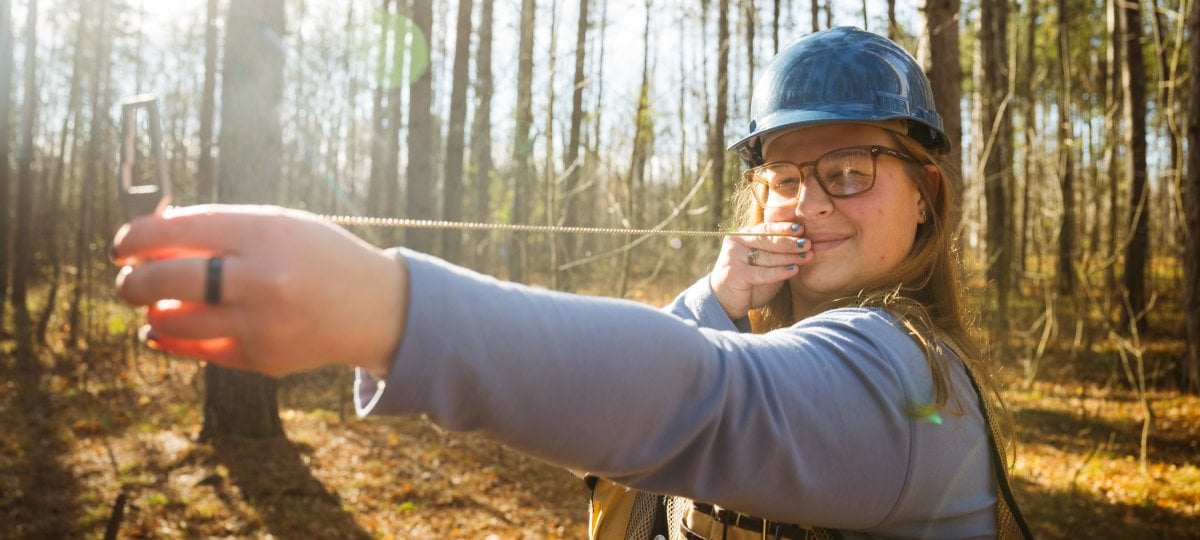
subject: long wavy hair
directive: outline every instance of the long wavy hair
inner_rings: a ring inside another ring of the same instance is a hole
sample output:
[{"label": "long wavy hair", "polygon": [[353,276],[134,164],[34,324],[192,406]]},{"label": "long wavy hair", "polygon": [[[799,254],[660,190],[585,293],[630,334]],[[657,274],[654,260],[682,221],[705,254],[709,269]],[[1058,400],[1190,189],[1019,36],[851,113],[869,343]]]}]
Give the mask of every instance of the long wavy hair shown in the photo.
[{"label": "long wavy hair", "polygon": [[[917,229],[913,245],[907,257],[883,278],[864,285],[856,295],[829,300],[818,308],[818,312],[841,307],[879,307],[887,310],[899,321],[924,352],[932,374],[934,391],[933,403],[913,405],[912,415],[923,416],[944,408],[953,394],[946,347],[950,346],[994,400],[998,400],[991,370],[983,360],[981,344],[966,308],[962,265],[956,245],[954,216],[959,203],[956,187],[961,183],[961,174],[942,156],[936,155],[910,137],[889,132],[900,149],[917,158],[920,163],[905,162],[905,171],[926,202],[927,218]],[[789,284],[785,282],[779,293],[766,305],[749,313],[754,333],[763,333],[797,323],[797,315],[793,311]],[[763,210],[755,201],[747,183],[743,182],[733,194],[735,214],[739,226],[761,223],[764,218]],[[925,166],[933,164],[940,173],[940,181],[935,181]],[[962,413],[961,404],[956,404],[956,412]]]}]

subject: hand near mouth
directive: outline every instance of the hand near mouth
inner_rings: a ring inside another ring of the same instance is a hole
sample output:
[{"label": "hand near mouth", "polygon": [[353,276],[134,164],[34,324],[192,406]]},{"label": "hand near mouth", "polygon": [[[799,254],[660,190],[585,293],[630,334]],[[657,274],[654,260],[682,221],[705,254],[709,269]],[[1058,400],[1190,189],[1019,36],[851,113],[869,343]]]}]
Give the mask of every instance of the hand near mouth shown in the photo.
[{"label": "hand near mouth", "polygon": [[789,222],[769,222],[744,227],[740,232],[755,233],[770,233],[776,236],[727,236],[713,271],[709,278],[710,287],[727,314],[734,320],[744,318],[751,309],[762,307],[778,293],[784,281],[797,274],[799,267],[811,261],[813,248],[811,240],[803,236],[805,231],[801,225]]}]

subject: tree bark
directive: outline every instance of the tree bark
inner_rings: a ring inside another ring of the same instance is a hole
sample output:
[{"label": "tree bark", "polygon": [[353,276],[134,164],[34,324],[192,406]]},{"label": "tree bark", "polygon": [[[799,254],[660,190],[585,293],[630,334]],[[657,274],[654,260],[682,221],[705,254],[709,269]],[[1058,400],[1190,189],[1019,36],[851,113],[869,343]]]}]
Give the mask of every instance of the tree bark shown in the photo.
[{"label": "tree bark", "polygon": [[[513,197],[511,209],[511,223],[520,224],[528,223],[530,196],[532,189],[533,174],[531,159],[533,142],[530,137],[532,125],[532,86],[533,54],[536,7],[536,0],[522,0],[518,60],[518,82],[513,145]],[[525,280],[524,270],[526,265],[526,244],[520,235],[512,234],[510,238],[510,249],[508,255],[508,276],[510,280],[521,282]]]},{"label": "tree bark", "polygon": [[1056,284],[1058,292],[1066,298],[1072,298],[1076,285],[1076,278],[1073,265],[1075,248],[1075,228],[1074,163],[1073,156],[1075,147],[1072,126],[1075,117],[1072,113],[1071,63],[1068,20],[1070,20],[1068,2],[1064,0],[1058,0],[1058,52],[1060,67],[1060,80],[1058,96],[1058,127],[1059,177],[1060,192],[1063,208],[1059,232]]},{"label": "tree bark", "polygon": [[36,23],[37,19],[37,0],[30,0],[27,9],[25,57],[25,87],[20,128],[21,139],[17,154],[18,171],[17,184],[15,237],[13,259],[12,294],[17,340],[17,361],[23,371],[30,372],[36,367],[32,349],[32,333],[27,302],[28,285],[33,274],[32,209],[34,182],[32,166],[34,152],[33,147],[33,137],[38,91],[36,75],[37,59]]},{"label": "tree bark", "polygon": [[[277,188],[280,181],[281,139],[280,107],[283,95],[284,52],[279,44],[284,34],[284,0],[232,0],[228,8],[222,90],[221,125],[218,144],[221,151],[218,173],[218,200],[227,203],[273,203],[278,199]],[[205,413],[201,439],[208,440],[230,436],[262,438],[283,435],[278,410],[275,379],[258,374],[225,369],[210,363],[205,368]]]},{"label": "tree bark", "polygon": [[[928,57],[924,62],[926,74],[930,80],[936,106],[942,118],[945,132],[951,144],[950,163],[957,170],[962,170],[962,148],[961,105],[963,76],[959,43],[959,26],[958,21],[960,5],[959,0],[928,0],[924,8],[928,46],[921,50],[928,50]],[[952,224],[956,226],[961,215],[954,215]],[[962,193],[963,185],[955,185],[957,193]]]},{"label": "tree bark", "polygon": [[[106,43],[102,41],[100,23],[94,31],[88,32],[88,21],[107,21],[102,17],[97,17],[92,10],[94,3],[87,0],[78,0],[80,17],[77,29],[81,39],[75,45],[67,104],[67,111],[62,122],[59,143],[60,150],[50,182],[51,191],[42,207],[46,208],[48,226],[38,235],[46,239],[47,257],[52,268],[47,300],[38,318],[35,334],[37,343],[45,346],[49,321],[57,306],[57,298],[61,273],[60,238],[60,232],[52,225],[59,223],[61,207],[67,204],[61,201],[63,186],[68,176],[74,177],[74,172],[68,174],[68,169],[75,169],[77,156],[76,147],[79,141],[83,86],[86,79],[85,51],[99,51]],[[79,285],[84,267],[77,263],[75,295],[71,305],[71,313],[77,313],[83,296],[83,287]],[[94,226],[83,218],[83,209],[88,207],[81,204],[77,234]],[[106,134],[93,131],[90,140],[101,141]],[[77,331],[77,324],[71,323],[69,332],[74,335]],[[75,344],[76,340],[74,336],[68,336],[67,345]],[[92,106],[94,110],[100,110],[94,99]],[[93,162],[89,159],[84,166],[89,168]],[[92,45],[84,45],[90,36]],[[108,57],[97,52],[96,56]],[[93,92],[93,99],[99,92]],[[93,121],[92,126],[96,126],[97,122]],[[77,252],[82,255],[84,249]]]},{"label": "tree bark", "polygon": [[1149,250],[1149,215],[1151,210],[1147,185],[1146,110],[1145,69],[1142,51],[1141,14],[1140,3],[1127,1],[1119,11],[1122,20],[1125,67],[1123,78],[1125,110],[1129,136],[1129,214],[1128,224],[1130,236],[1125,248],[1123,283],[1127,301],[1122,322],[1125,327],[1135,323],[1139,332],[1144,333],[1147,328],[1145,271]]},{"label": "tree bark", "polygon": [[372,96],[372,127],[369,152],[370,165],[366,201],[366,213],[371,216],[385,216],[384,207],[387,196],[385,188],[385,171],[391,162],[386,150],[388,113],[386,100],[388,85],[395,75],[391,75],[393,67],[389,67],[389,37],[393,28],[399,28],[398,17],[391,16],[390,11],[391,0],[382,0],[378,47],[374,78],[375,85]]},{"label": "tree bark", "polygon": [[[1187,137],[1188,141],[1187,170],[1183,188],[1185,222],[1184,233],[1184,248],[1186,296],[1184,306],[1187,346],[1181,369],[1181,390],[1194,394],[1200,393],[1200,92],[1192,91],[1189,96],[1187,120]],[[1192,60],[1188,68],[1191,81],[1200,80],[1200,49],[1200,2],[1192,2],[1188,18],[1188,55]]]},{"label": "tree bark", "polygon": [[199,139],[200,151],[197,168],[198,202],[210,202],[214,200],[215,171],[215,161],[213,155],[213,140],[215,109],[215,102],[219,32],[217,26],[217,20],[219,13],[217,0],[207,0],[205,40],[205,60],[204,77],[200,115]]},{"label": "tree bark", "polygon": [[[1124,90],[1122,81],[1124,70],[1124,52],[1120,29],[1121,23],[1117,11],[1117,0],[1107,0],[1106,5],[1106,25],[1109,36],[1106,58],[1109,71],[1106,75],[1107,104],[1105,118],[1107,143],[1104,159],[1107,171],[1109,201],[1108,208],[1108,256],[1115,260],[1120,246],[1120,236],[1119,201],[1121,170],[1119,155],[1119,148],[1122,143],[1120,124],[1124,109]],[[1105,266],[1105,291],[1117,291],[1116,262]],[[1112,295],[1105,293],[1106,309],[1111,308]]]},{"label": "tree bark", "polygon": [[[492,210],[491,199],[492,173],[492,46],[493,0],[481,0],[479,19],[479,44],[475,51],[475,97],[478,98],[472,127],[470,127],[470,153],[475,175],[472,181],[474,207],[472,214],[475,221],[483,222],[491,221]],[[482,270],[488,261],[487,253],[477,246],[491,244],[477,241],[471,243],[476,246],[472,252],[475,268]]]},{"label": "tree bark", "polygon": [[[389,73],[383,86],[386,98],[383,144],[384,148],[381,158],[379,211],[386,216],[395,216],[399,214],[400,204],[400,172],[401,130],[404,120],[403,96],[405,88],[414,78],[427,76],[429,51],[427,38],[429,29],[423,30],[411,20],[403,15],[404,5],[401,0],[396,0],[394,6],[395,14],[384,18],[390,22],[391,56],[386,66]],[[433,177],[434,163],[431,127],[418,136],[426,145],[421,151],[417,165],[428,168],[428,174],[419,181],[429,183],[417,197],[429,206],[422,218],[430,219],[434,217],[434,198],[431,192],[436,182]],[[399,239],[399,230],[388,229],[381,234],[381,241],[387,245],[396,245]],[[409,235],[418,234],[427,241],[430,251],[436,236],[431,232],[410,232]],[[409,167],[413,167],[413,134],[410,130],[408,134],[409,148]],[[386,37],[381,45],[384,55],[387,50],[388,42]],[[427,124],[432,127],[432,116],[429,112]],[[414,85],[412,92],[414,97],[419,81]],[[431,82],[427,79],[424,85],[431,87]]]},{"label": "tree bark", "polygon": [[0,333],[3,333],[3,321],[7,319],[4,315],[10,298],[11,259],[10,226],[12,211],[10,195],[11,190],[10,143],[11,124],[10,120],[12,103],[11,88],[13,64],[13,39],[10,0],[0,0]]},{"label": "tree bark", "polygon": [[729,0],[720,0],[718,10],[718,56],[715,112],[713,124],[708,135],[708,157],[712,164],[710,179],[712,187],[709,211],[711,218],[709,225],[712,230],[717,230],[724,220],[724,208],[726,204],[725,177],[725,158],[724,135],[728,112],[728,73],[730,36],[729,25]]},{"label": "tree bark", "polygon": [[979,37],[981,61],[976,68],[982,69],[980,96],[982,111],[982,156],[984,189],[987,209],[986,216],[987,276],[995,284],[996,306],[992,327],[997,344],[1003,346],[1007,330],[1008,302],[1011,286],[1011,255],[1008,200],[1007,192],[1011,174],[1011,122],[1008,101],[1009,84],[1007,34],[1007,2],[1003,0],[984,0],[981,4]]},{"label": "tree bark", "polygon": [[81,336],[81,307],[88,295],[87,289],[90,254],[88,248],[89,238],[95,235],[93,210],[96,205],[95,195],[97,186],[100,182],[101,171],[106,166],[102,150],[104,141],[107,137],[108,119],[105,113],[109,108],[102,91],[109,71],[109,52],[111,44],[107,34],[108,0],[101,0],[98,4],[97,26],[91,46],[96,53],[97,60],[90,87],[92,116],[89,139],[87,145],[78,211],[79,227],[75,236],[75,253],[74,264],[76,268],[73,288],[74,292],[68,315],[68,343],[74,346]]},{"label": "tree bark", "polygon": [[[639,214],[642,206],[638,204],[644,183],[645,170],[653,135],[653,122],[650,112],[650,75],[649,60],[652,0],[646,0],[646,4],[642,76],[635,115],[634,138],[629,170],[626,176],[625,197],[625,215],[630,224],[640,224]],[[623,298],[628,291],[628,285],[631,269],[633,249],[626,249],[622,255],[622,264],[618,289],[618,296]]]},{"label": "tree bark", "polygon": [[[581,178],[582,161],[580,151],[583,117],[583,98],[586,85],[586,56],[589,6],[591,0],[579,0],[573,84],[571,119],[568,141],[563,162],[567,174],[563,189],[564,195],[560,204],[562,208],[562,224],[569,226],[582,226],[580,211],[582,197],[576,192]],[[562,260],[572,260],[575,256],[578,239],[570,235],[559,235]],[[556,280],[560,290],[569,290],[573,289],[569,271],[560,271],[556,270],[558,275]]]},{"label": "tree bark", "polygon": [[[413,37],[414,48],[412,52],[410,74],[416,78],[411,84],[409,102],[410,107],[407,139],[408,143],[408,162],[406,172],[406,217],[420,219],[436,219],[434,202],[435,186],[433,156],[434,150],[432,104],[432,76],[427,61],[424,69],[419,69],[417,53],[424,53],[424,60],[428,59],[429,46],[420,51],[416,49],[417,43],[429,44],[432,26],[432,0],[414,0],[412,7],[412,20],[422,38]],[[406,234],[408,246],[419,251],[431,252],[434,246],[434,235],[427,231],[409,230]]]},{"label": "tree bark", "polygon": [[[473,185],[473,217],[475,221],[484,222],[491,220],[490,192],[493,168],[491,137],[491,103],[493,94],[492,55],[494,0],[481,0],[481,10],[476,61],[476,90],[477,104],[472,127],[472,163],[474,172]],[[476,268],[482,270],[487,260],[486,254],[477,249],[473,252]],[[479,246],[480,241],[472,243]]]},{"label": "tree bark", "polygon": [[[463,174],[465,127],[469,78],[468,71],[473,4],[472,0],[459,0],[458,9],[449,120],[446,150],[446,159],[443,186],[442,219],[459,222],[463,216]],[[449,230],[442,233],[442,255],[447,261],[463,264],[462,255],[463,235],[460,231]]]},{"label": "tree bark", "polygon": [[895,0],[888,0],[887,3],[888,31],[888,38],[894,40],[899,40],[900,36],[899,26],[896,15],[895,4]]},{"label": "tree bark", "polygon": [[773,0],[772,27],[772,34],[773,54],[778,54],[780,47],[780,38],[779,34],[780,28],[781,0]]},{"label": "tree bark", "polygon": [[[756,81],[755,76],[755,29],[757,25],[756,14],[756,9],[754,4],[754,0],[743,0],[744,4],[744,13],[746,37],[746,56],[747,80],[751,88]],[[747,92],[746,99],[746,109],[748,114],[751,107],[752,99],[752,92]]]},{"label": "tree bark", "polygon": [[[557,187],[555,181],[554,115],[556,98],[557,60],[557,45],[559,28],[558,13],[558,3],[551,2],[550,7],[550,41],[548,49],[548,56],[546,82],[546,102],[543,129],[541,135],[544,145],[543,190],[544,198],[543,203],[545,224],[549,226],[555,225],[558,217],[557,202]],[[544,238],[544,251],[548,258],[547,271],[549,278],[549,289],[558,290],[558,239],[553,236]]]},{"label": "tree bark", "polygon": [[1029,239],[1032,201],[1035,184],[1034,168],[1037,131],[1038,125],[1036,86],[1034,80],[1036,71],[1035,54],[1037,47],[1036,33],[1038,25],[1039,4],[1037,0],[1029,2],[1026,29],[1025,62],[1023,67],[1024,121],[1024,142],[1025,146],[1023,166],[1021,225],[1017,238],[1019,245],[1017,268],[1022,277],[1026,275],[1030,243]]},{"label": "tree bark", "polygon": [[[593,113],[590,141],[584,140],[585,154],[584,169],[596,178],[600,176],[599,171],[601,166],[600,145],[604,113],[604,83],[609,4],[608,0],[600,0],[601,11],[598,20],[597,50],[593,60],[594,72],[592,79],[595,83],[590,85],[594,91],[595,99],[592,109]],[[580,240],[581,250],[587,253],[599,244],[595,235],[588,235]],[[584,210],[592,223],[598,222],[599,205],[593,203],[586,206]],[[584,192],[590,201],[599,198],[600,186],[592,185]]]},{"label": "tree bark", "polygon": [[814,33],[820,31],[820,26],[819,22],[820,16],[820,5],[819,0],[811,0],[811,31]]}]

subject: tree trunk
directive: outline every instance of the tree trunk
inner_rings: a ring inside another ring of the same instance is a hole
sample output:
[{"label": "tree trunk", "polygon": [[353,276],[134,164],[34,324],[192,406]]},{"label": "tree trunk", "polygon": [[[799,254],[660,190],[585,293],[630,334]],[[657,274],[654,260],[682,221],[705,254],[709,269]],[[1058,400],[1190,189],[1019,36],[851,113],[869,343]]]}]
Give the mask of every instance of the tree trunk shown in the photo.
[{"label": "tree trunk", "polygon": [[[557,44],[559,27],[557,13],[558,3],[550,3],[550,41],[548,49],[548,71],[546,77],[546,94],[545,123],[541,134],[544,144],[544,213],[545,225],[554,226],[557,220],[557,199],[555,179],[554,116],[554,107],[556,99],[555,84],[557,77]],[[557,278],[558,254],[557,249],[558,241],[554,234],[543,238],[546,255],[548,256],[547,267],[549,279],[549,288],[555,291],[558,287]]]},{"label": "tree trunk", "polygon": [[[1183,187],[1184,210],[1185,218],[1184,236],[1185,244],[1184,249],[1186,296],[1183,308],[1186,319],[1187,350],[1181,365],[1181,390],[1194,394],[1200,393],[1200,93],[1193,90],[1188,97],[1187,132],[1188,146],[1186,175]],[[1188,16],[1188,55],[1192,60],[1188,68],[1191,82],[1200,80],[1200,55],[1200,2],[1193,1]]]},{"label": "tree trunk", "polygon": [[[744,4],[744,13],[746,37],[746,53],[747,81],[749,81],[749,86],[752,87],[756,81],[755,76],[755,29],[757,25],[756,14],[756,9],[754,4],[754,0],[743,0]],[[748,114],[751,107],[752,97],[752,92],[747,92],[746,99],[746,109]]]},{"label": "tree trunk", "polygon": [[[600,0],[601,10],[598,18],[599,32],[597,49],[593,63],[595,72],[592,78],[595,97],[590,142],[584,142],[586,153],[584,168],[594,178],[599,178],[602,160],[600,156],[600,146],[604,112],[604,82],[608,19],[608,0]],[[587,235],[580,240],[583,253],[590,251],[599,243],[595,235]],[[585,211],[593,223],[599,220],[595,217],[600,210],[599,205],[591,202],[586,206]],[[601,189],[600,185],[593,185],[584,192],[589,201],[597,201]]]},{"label": "tree trunk", "polygon": [[781,0],[773,0],[772,27],[772,32],[773,54],[778,54],[780,47],[780,38],[779,34],[780,28]]},{"label": "tree trunk", "polygon": [[[101,36],[101,23],[107,21],[106,17],[97,17],[92,10],[94,3],[88,0],[79,0],[78,33],[81,37],[72,54],[73,58],[67,107],[61,127],[58,158],[51,176],[51,191],[42,207],[47,209],[46,223],[57,224],[61,214],[63,185],[67,180],[69,167],[73,178],[77,155],[76,149],[79,139],[83,87],[82,83],[86,80],[85,51],[99,51],[107,44]],[[42,313],[38,318],[35,334],[37,343],[45,346],[49,321],[56,307],[61,273],[60,233],[52,225],[38,235],[46,240],[47,257],[52,268],[50,287]],[[75,295],[71,311],[77,315],[82,298],[83,287],[78,285],[83,274],[83,265],[77,264]],[[91,230],[92,224],[83,218],[85,205],[81,204],[77,234],[85,230]],[[107,134],[96,131],[97,123],[94,118],[92,124],[93,131],[89,143],[89,153],[92,146],[91,141],[102,141]],[[100,92],[93,90],[92,110],[101,110],[97,98]],[[99,21],[95,30],[91,33],[87,30],[88,21]],[[84,167],[93,168],[93,155],[89,154]],[[76,333],[76,324],[70,324],[71,335]],[[75,343],[75,338],[68,336],[68,346]],[[92,37],[92,45],[85,45],[87,37]],[[97,54],[107,62],[107,55]],[[86,172],[84,182],[90,181]],[[78,252],[82,258],[83,249],[79,249]],[[96,72],[96,82],[100,79]]]},{"label": "tree trunk", "polygon": [[[425,39],[419,40],[414,37],[410,73],[415,79],[410,86],[408,139],[408,162],[406,172],[406,217],[420,219],[436,219],[434,194],[436,185],[433,162],[433,148],[432,83],[431,70],[427,68],[429,46],[425,46],[424,50],[416,49],[418,41],[430,43],[432,24],[432,0],[414,0],[412,7],[412,21]],[[434,246],[434,235],[427,231],[409,230],[406,234],[406,245],[419,251],[430,252]],[[418,60],[424,60],[425,66],[418,66]]]},{"label": "tree trunk", "polygon": [[820,19],[820,7],[819,0],[811,0],[811,31],[814,33],[820,31],[819,17]]},{"label": "tree trunk", "polygon": [[900,36],[899,25],[896,17],[895,4],[895,0],[888,0],[887,3],[888,31],[888,38],[898,42]]},{"label": "tree trunk", "polygon": [[[1158,62],[1159,86],[1156,109],[1168,142],[1169,150],[1169,160],[1164,181],[1159,183],[1160,193],[1159,206],[1164,212],[1171,214],[1176,205],[1172,203],[1172,194],[1177,194],[1182,201],[1182,180],[1180,139],[1176,113],[1176,66],[1171,62],[1169,52],[1171,45],[1163,19],[1163,10],[1156,7],[1157,2],[1151,2],[1152,13],[1150,18],[1154,34],[1154,40]],[[1175,236],[1169,239],[1163,238],[1159,241],[1167,245],[1177,238],[1183,243],[1187,241],[1185,234],[1174,226],[1160,228],[1165,234]],[[1186,217],[1176,221],[1168,218],[1167,223],[1186,223]]]},{"label": "tree trunk", "polygon": [[[530,137],[532,125],[532,86],[533,54],[536,7],[536,0],[522,0],[518,62],[518,82],[513,145],[513,197],[511,209],[511,223],[528,224],[530,197],[532,190],[533,173],[531,159],[533,142]],[[526,243],[520,234],[511,234],[508,258],[508,276],[510,280],[521,282],[525,280]]]},{"label": "tree trunk", "polygon": [[16,325],[18,365],[26,372],[33,372],[36,362],[32,349],[32,333],[27,302],[28,285],[33,273],[32,208],[34,182],[32,166],[33,156],[33,137],[38,91],[36,76],[36,36],[37,0],[30,0],[27,10],[24,101],[22,111],[20,133],[21,140],[17,155],[18,168],[15,235],[13,261],[12,300]]},{"label": "tree trunk", "polygon": [[709,227],[713,230],[717,230],[724,220],[724,211],[726,195],[725,188],[725,154],[724,135],[728,112],[728,73],[730,36],[729,27],[729,0],[720,0],[718,10],[718,54],[715,117],[708,136],[708,156],[711,163],[710,179],[712,188],[709,212],[711,217]]},{"label": "tree trunk", "polygon": [[389,38],[393,27],[399,27],[398,18],[390,16],[390,0],[383,0],[380,12],[384,15],[379,20],[380,32],[374,78],[375,86],[372,97],[372,128],[369,152],[370,165],[366,201],[366,213],[370,216],[385,216],[384,207],[387,196],[385,185],[385,172],[390,161],[386,151],[387,131],[387,117],[388,111],[385,100],[389,82],[399,74],[391,75],[393,68],[389,67]]},{"label": "tree trunk", "polygon": [[[626,179],[625,194],[626,198],[625,211],[627,221],[634,227],[641,223],[638,217],[640,206],[638,202],[641,197],[641,189],[644,183],[645,170],[653,134],[653,122],[650,111],[650,75],[649,60],[652,0],[646,0],[646,4],[642,76],[635,116],[634,137],[630,166]],[[622,263],[617,296],[624,297],[628,290],[628,283],[631,270],[633,249],[625,249],[622,254]]]},{"label": "tree trunk", "polygon": [[[1122,82],[1124,70],[1123,49],[1120,18],[1117,13],[1117,0],[1107,0],[1106,5],[1106,25],[1109,37],[1106,58],[1110,72],[1106,73],[1107,104],[1105,117],[1106,129],[1106,150],[1104,159],[1107,171],[1109,203],[1108,208],[1108,257],[1115,260],[1120,244],[1120,236],[1119,201],[1121,169],[1119,157],[1119,149],[1123,139],[1120,126],[1120,120],[1123,116],[1124,104],[1124,90]],[[1107,313],[1111,308],[1112,295],[1107,291],[1117,291],[1116,263],[1105,265],[1105,307]]]},{"label": "tree trunk", "polygon": [[[950,163],[957,170],[962,170],[962,148],[961,105],[963,76],[959,43],[959,0],[928,0],[925,6],[926,32],[929,45],[921,50],[928,50],[928,57],[924,62],[926,74],[930,80],[936,106],[943,120],[944,130],[951,144]],[[957,226],[960,215],[954,215],[951,224]],[[954,186],[958,193],[963,193],[963,185]]]},{"label": "tree trunk", "polygon": [[[338,177],[328,191],[330,197],[329,206],[331,212],[338,214],[363,212],[353,201],[358,201],[360,175],[359,170],[361,163],[359,146],[360,137],[336,137],[331,139],[337,149],[330,154],[331,168],[336,169]],[[357,66],[356,57],[349,52],[360,43],[358,31],[359,24],[355,16],[355,3],[349,1],[346,5],[345,40],[341,61],[344,72],[351,73]],[[357,107],[361,85],[360,77],[351,76],[346,78],[346,92],[343,96],[346,120],[345,133],[359,133]],[[344,155],[348,159],[345,167],[336,166]],[[347,179],[344,186],[341,178]],[[339,121],[338,129],[342,128]]]},{"label": "tree trunk", "polygon": [[108,118],[105,112],[110,108],[103,93],[109,70],[109,52],[111,44],[107,35],[108,1],[102,0],[98,6],[97,26],[91,46],[96,53],[97,60],[90,90],[92,115],[89,139],[86,152],[78,211],[79,227],[75,236],[75,272],[73,290],[74,294],[69,308],[68,321],[69,331],[67,341],[71,346],[76,345],[81,336],[81,307],[88,295],[87,288],[91,255],[88,245],[95,232],[93,210],[96,205],[96,187],[100,182],[101,172],[109,162],[103,152],[103,144],[108,135]]},{"label": "tree trunk", "polygon": [[[443,193],[442,218],[446,220],[457,221],[462,219],[464,194],[463,183],[463,172],[465,127],[469,78],[468,70],[473,4],[472,0],[459,0],[458,7],[456,36],[449,120],[446,150],[446,160],[443,184]],[[463,235],[460,231],[448,230],[442,233],[442,256],[452,262],[463,264],[462,255]]]},{"label": "tree trunk", "polygon": [[977,67],[982,70],[980,96],[983,139],[982,157],[984,189],[987,209],[986,216],[987,278],[995,284],[996,311],[992,320],[993,338],[1003,348],[1007,330],[1008,302],[1011,286],[1011,263],[1010,234],[1008,222],[1007,192],[1011,174],[1011,123],[1008,105],[1009,80],[1008,72],[1007,21],[1008,2],[1001,0],[984,0],[981,4],[979,37],[981,61]]},{"label": "tree trunk", "polygon": [[[583,98],[586,85],[586,56],[589,6],[591,0],[580,0],[577,27],[571,118],[568,141],[563,163],[566,171],[566,178],[563,189],[564,195],[560,203],[562,208],[562,224],[569,226],[578,226],[584,224],[580,219],[580,195],[576,192],[581,178],[582,160],[579,153],[583,120]],[[570,261],[574,258],[578,239],[572,235],[559,235],[559,244],[562,248],[561,259]],[[556,280],[560,290],[572,290],[572,284],[569,271],[560,271],[556,270],[558,275]]]},{"label": "tree trunk", "polygon": [[0,0],[0,334],[4,333],[3,323],[5,311],[9,301],[9,286],[11,274],[11,263],[10,224],[12,209],[10,196],[11,188],[10,148],[11,108],[12,103],[11,86],[13,63],[13,39],[10,0]]},{"label": "tree trunk", "polygon": [[1140,3],[1128,1],[1119,11],[1122,21],[1125,68],[1122,79],[1124,90],[1125,111],[1129,137],[1129,158],[1130,168],[1127,174],[1130,184],[1128,229],[1130,236],[1125,248],[1123,283],[1127,299],[1122,325],[1136,324],[1138,331],[1144,333],[1147,327],[1147,320],[1145,316],[1146,300],[1145,270],[1149,251],[1149,236],[1148,231],[1150,208],[1147,185],[1146,110],[1145,73],[1144,58],[1142,53],[1141,18]]},{"label": "tree trunk", "polygon": [[1025,63],[1023,67],[1024,121],[1024,153],[1022,181],[1022,205],[1020,230],[1017,236],[1019,247],[1017,267],[1022,277],[1026,275],[1027,268],[1031,215],[1031,203],[1035,185],[1034,167],[1037,131],[1037,97],[1035,93],[1037,86],[1034,80],[1036,71],[1035,54],[1037,47],[1036,33],[1038,25],[1039,4],[1036,0],[1032,0],[1028,7],[1026,34]]},{"label": "tree trunk", "polygon": [[213,141],[217,68],[217,60],[219,53],[217,20],[219,13],[217,0],[208,0],[206,11],[205,48],[205,60],[204,77],[200,115],[199,139],[200,151],[197,168],[198,202],[209,202],[214,200],[215,164],[213,153]]},{"label": "tree trunk", "polygon": [[[384,145],[379,184],[381,196],[379,211],[386,216],[399,216],[400,202],[400,155],[401,147],[400,134],[403,123],[404,110],[402,106],[405,87],[413,78],[426,76],[429,54],[428,41],[418,36],[429,36],[428,31],[416,32],[411,21],[403,16],[404,6],[401,0],[396,0],[394,7],[396,14],[385,17],[391,25],[391,61],[387,65],[390,74],[385,78],[386,100],[383,141]],[[426,143],[417,165],[428,168],[428,174],[423,176],[421,181],[429,184],[418,198],[429,206],[422,217],[426,219],[434,218],[434,201],[432,190],[436,183],[433,177],[434,163],[432,152],[432,128],[427,128],[420,137]],[[393,245],[399,241],[399,230],[389,229],[382,232],[381,240],[384,244]],[[418,234],[427,241],[429,250],[433,248],[434,232],[410,232],[410,236]],[[412,141],[413,135],[410,130],[408,137],[410,147],[408,167],[413,167]],[[385,55],[388,44],[386,36],[380,47]],[[427,125],[432,126],[431,112],[427,117]],[[432,87],[427,78],[424,85]]]},{"label": "tree trunk", "polygon": [[[492,53],[494,0],[481,0],[481,10],[476,61],[476,92],[477,102],[472,129],[472,161],[474,173],[473,186],[473,217],[475,221],[486,222],[491,220],[490,193],[493,168],[491,138],[491,104],[493,93],[492,66]],[[473,252],[476,268],[482,270],[487,260],[487,253],[477,247]],[[470,244],[478,246],[483,242],[475,241]]]},{"label": "tree trunk", "polygon": [[[231,0],[228,11],[222,90],[221,126],[218,143],[221,153],[218,175],[218,200],[227,203],[274,203],[277,198],[277,187],[280,181],[281,138],[280,107],[283,95],[284,50],[278,45],[284,34],[284,0]],[[283,435],[276,397],[276,380],[259,374],[225,369],[210,363],[205,368],[205,414],[201,440],[230,436],[262,438]]]},{"label": "tree trunk", "polygon": [[1056,283],[1058,292],[1066,298],[1073,298],[1076,285],[1075,272],[1073,267],[1075,247],[1075,210],[1076,206],[1074,192],[1074,148],[1072,122],[1076,119],[1072,113],[1071,97],[1072,93],[1071,82],[1069,32],[1068,21],[1070,20],[1067,0],[1058,0],[1058,52],[1060,67],[1060,81],[1058,95],[1058,125],[1059,181],[1063,210],[1059,233],[1057,275]]}]

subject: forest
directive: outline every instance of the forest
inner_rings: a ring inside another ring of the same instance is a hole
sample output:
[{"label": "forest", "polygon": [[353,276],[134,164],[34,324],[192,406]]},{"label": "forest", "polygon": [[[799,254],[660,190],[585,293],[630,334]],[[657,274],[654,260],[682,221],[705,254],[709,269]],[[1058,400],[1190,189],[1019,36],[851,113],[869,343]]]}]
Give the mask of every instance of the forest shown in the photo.
[{"label": "forest", "polygon": [[[733,227],[728,204],[743,165],[725,146],[746,134],[753,82],[776,52],[807,33],[849,25],[891,37],[912,53],[926,70],[964,183],[956,236],[969,281],[971,309],[998,369],[1017,444],[1011,463],[1016,493],[1037,538],[1200,538],[1200,149],[1200,91],[1200,4],[1192,0],[925,0],[921,2],[808,0],[0,0],[0,433],[0,538],[146,537],[497,538],[586,537],[587,493],[577,477],[475,435],[446,432],[423,418],[356,419],[349,370],[328,369],[277,379],[185,361],[151,350],[138,337],[145,315],[115,298],[109,250],[115,231],[130,217],[121,204],[121,158],[136,157],[135,182],[171,190],[171,204],[266,203],[341,217],[349,230],[378,246],[406,245],[497,277],[545,288],[664,304],[710,269],[721,243],[713,234]],[[124,124],[122,103],[147,94],[156,97],[157,117],[134,113]],[[435,220],[426,230],[396,220]]]}]

